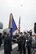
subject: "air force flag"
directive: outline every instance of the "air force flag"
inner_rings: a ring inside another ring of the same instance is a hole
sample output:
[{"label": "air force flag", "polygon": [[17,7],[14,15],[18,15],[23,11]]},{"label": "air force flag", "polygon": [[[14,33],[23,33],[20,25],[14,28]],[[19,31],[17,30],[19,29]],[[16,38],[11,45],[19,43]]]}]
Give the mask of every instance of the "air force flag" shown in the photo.
[{"label": "air force flag", "polygon": [[9,23],[10,33],[12,37],[12,33],[16,30],[17,30],[17,27],[13,17],[12,12],[10,15],[10,19]]}]

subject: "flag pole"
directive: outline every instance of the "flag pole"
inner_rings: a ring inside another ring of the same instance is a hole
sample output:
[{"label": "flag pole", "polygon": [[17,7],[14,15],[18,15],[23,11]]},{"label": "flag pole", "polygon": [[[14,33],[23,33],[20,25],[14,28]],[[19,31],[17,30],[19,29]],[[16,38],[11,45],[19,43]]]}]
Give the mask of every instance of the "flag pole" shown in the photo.
[{"label": "flag pole", "polygon": [[[10,17],[10,24],[9,22],[10,26],[10,36],[12,42],[12,20],[13,16],[11,12]],[[12,43],[11,45],[11,52],[12,50]]]},{"label": "flag pole", "polygon": [[11,12],[10,17],[10,21],[9,25],[10,29],[10,36],[12,39],[12,18],[13,16]]}]

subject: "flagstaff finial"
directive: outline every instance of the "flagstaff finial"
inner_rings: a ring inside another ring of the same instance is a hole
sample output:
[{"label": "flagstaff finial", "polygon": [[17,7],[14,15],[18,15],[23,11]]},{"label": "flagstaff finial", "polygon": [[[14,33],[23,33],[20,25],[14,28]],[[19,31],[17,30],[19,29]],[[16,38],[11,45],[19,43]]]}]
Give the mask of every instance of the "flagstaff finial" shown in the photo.
[{"label": "flagstaff finial", "polygon": [[10,13],[10,17],[14,16],[12,15],[14,14]]},{"label": "flagstaff finial", "polygon": [[11,12],[10,15],[13,15]]}]

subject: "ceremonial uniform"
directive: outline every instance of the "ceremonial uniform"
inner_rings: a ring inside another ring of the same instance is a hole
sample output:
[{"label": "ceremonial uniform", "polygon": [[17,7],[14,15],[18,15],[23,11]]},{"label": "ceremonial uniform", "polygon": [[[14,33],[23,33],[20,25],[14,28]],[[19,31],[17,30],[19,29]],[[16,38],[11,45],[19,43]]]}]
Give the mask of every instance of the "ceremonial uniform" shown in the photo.
[{"label": "ceremonial uniform", "polygon": [[31,36],[28,36],[27,39],[27,48],[28,54],[31,54],[31,50],[32,44],[32,40]]},{"label": "ceremonial uniform", "polygon": [[1,48],[2,40],[2,34],[0,32],[0,46]]},{"label": "ceremonial uniform", "polygon": [[11,41],[10,37],[5,37],[4,42],[4,54],[11,54]]},{"label": "ceremonial uniform", "polygon": [[26,54],[26,39],[23,35],[23,53]]},{"label": "ceremonial uniform", "polygon": [[22,54],[22,47],[23,43],[22,45],[23,41],[22,36],[20,38],[19,44],[20,42],[20,54]]}]

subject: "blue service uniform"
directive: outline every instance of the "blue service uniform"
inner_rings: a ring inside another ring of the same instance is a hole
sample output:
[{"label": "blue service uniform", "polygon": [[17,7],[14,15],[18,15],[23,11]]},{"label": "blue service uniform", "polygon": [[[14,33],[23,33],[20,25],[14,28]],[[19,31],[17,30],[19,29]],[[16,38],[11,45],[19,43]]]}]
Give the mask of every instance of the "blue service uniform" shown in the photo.
[{"label": "blue service uniform", "polygon": [[19,44],[20,44],[19,49],[20,47],[20,54],[22,54],[22,45],[23,39],[22,41],[22,36],[18,39],[20,39]]},{"label": "blue service uniform", "polygon": [[9,36],[7,39],[7,36],[4,40],[4,54],[11,54],[11,38]]},{"label": "blue service uniform", "polygon": [[32,44],[32,39],[30,35],[27,40],[27,46],[28,54],[32,54],[31,50]]},{"label": "blue service uniform", "polygon": [[0,34],[0,46],[1,48],[2,40],[2,36],[1,38],[2,34]]},{"label": "blue service uniform", "polygon": [[26,39],[23,35],[23,53],[26,54],[26,45],[25,47],[26,41]]}]

